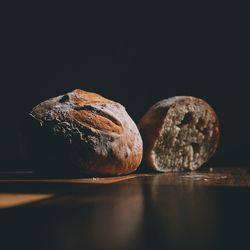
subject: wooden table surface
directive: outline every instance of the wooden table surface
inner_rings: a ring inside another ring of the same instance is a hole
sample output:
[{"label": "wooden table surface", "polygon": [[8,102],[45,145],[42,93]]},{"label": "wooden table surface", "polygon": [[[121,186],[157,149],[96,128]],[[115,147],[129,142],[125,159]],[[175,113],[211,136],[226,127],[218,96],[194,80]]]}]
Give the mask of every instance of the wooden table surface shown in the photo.
[{"label": "wooden table surface", "polygon": [[248,249],[250,220],[250,169],[236,168],[204,168],[200,171],[187,173],[145,174],[134,174],[120,177],[100,178],[43,179],[36,178],[30,173],[0,173],[0,249],[51,249],[55,250],[74,249],[185,249]]}]

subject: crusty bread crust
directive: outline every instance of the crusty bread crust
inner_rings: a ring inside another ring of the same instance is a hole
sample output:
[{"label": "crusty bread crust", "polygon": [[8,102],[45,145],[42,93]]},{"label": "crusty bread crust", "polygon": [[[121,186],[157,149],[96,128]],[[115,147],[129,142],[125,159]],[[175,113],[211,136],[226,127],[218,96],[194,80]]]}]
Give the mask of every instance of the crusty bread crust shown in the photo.
[{"label": "crusty bread crust", "polygon": [[119,175],[131,173],[137,169],[142,159],[142,140],[139,132],[135,124],[127,113],[124,107],[120,104],[105,98],[97,94],[77,89],[62,96],[60,96],[49,99],[35,106],[29,114],[32,121],[32,126],[37,128],[28,130],[31,146],[30,145],[31,156],[36,171],[43,172],[59,172],[63,171],[70,172],[78,172],[90,175]]},{"label": "crusty bread crust", "polygon": [[216,114],[211,106],[206,102],[202,99],[190,96],[178,96],[162,100],[158,102],[149,109],[139,121],[138,126],[140,132],[143,139],[144,148],[143,155],[143,160],[146,165],[147,166],[154,170],[161,171],[169,171],[169,169],[164,169],[156,165],[155,158],[155,153],[153,150],[158,139],[166,117],[169,109],[177,106],[182,104],[186,104],[193,103],[196,105],[202,105],[206,107],[206,109],[210,114],[212,118],[211,121],[214,124],[213,129],[213,140],[212,138],[213,143],[211,152],[209,156],[206,160],[210,159],[214,154],[217,148],[219,141],[220,135],[219,126],[219,122]]}]

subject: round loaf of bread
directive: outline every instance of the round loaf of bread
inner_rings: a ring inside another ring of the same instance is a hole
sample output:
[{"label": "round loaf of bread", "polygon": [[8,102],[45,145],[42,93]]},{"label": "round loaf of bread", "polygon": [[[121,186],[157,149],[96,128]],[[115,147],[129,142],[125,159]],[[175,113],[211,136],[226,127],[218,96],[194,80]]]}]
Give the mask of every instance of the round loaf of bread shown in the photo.
[{"label": "round loaf of bread", "polygon": [[122,105],[118,103],[105,98],[97,94],[77,89],[69,93],[49,99],[41,103],[33,108],[29,115],[29,121],[26,130],[28,137],[28,147],[29,156],[35,171],[43,173],[51,173],[55,174],[68,173],[83,173],[89,175],[121,175],[131,173],[137,169],[142,159],[142,140],[137,127]]},{"label": "round loaf of bread", "polygon": [[212,157],[217,148],[219,140],[219,122],[216,114],[209,104],[202,100],[201,99],[189,96],[178,96],[160,101],[151,107],[141,119],[138,125],[144,144],[144,163],[151,168],[158,171],[163,172],[186,170],[195,170]]}]

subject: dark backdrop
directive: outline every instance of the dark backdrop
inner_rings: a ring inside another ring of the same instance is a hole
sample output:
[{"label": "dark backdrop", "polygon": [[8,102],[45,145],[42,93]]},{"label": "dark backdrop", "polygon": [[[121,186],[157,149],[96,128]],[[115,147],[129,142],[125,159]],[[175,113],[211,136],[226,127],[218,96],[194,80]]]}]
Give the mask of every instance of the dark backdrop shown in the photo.
[{"label": "dark backdrop", "polygon": [[244,6],[192,6],[188,5],[168,6],[104,6],[79,7],[72,9],[67,6],[26,6],[7,7],[1,26],[1,57],[2,63],[1,72],[1,160],[0,169],[23,169],[19,158],[20,148],[19,142],[21,118],[30,111],[33,106],[48,98],[79,88],[99,93],[123,104],[136,122],[150,106],[159,100],[177,95],[191,95],[200,97],[208,101],[217,112],[221,123],[222,136],[218,151],[211,164],[219,166],[249,166],[248,150],[250,145],[249,138],[249,95],[248,86],[250,82],[249,21],[247,10]]}]

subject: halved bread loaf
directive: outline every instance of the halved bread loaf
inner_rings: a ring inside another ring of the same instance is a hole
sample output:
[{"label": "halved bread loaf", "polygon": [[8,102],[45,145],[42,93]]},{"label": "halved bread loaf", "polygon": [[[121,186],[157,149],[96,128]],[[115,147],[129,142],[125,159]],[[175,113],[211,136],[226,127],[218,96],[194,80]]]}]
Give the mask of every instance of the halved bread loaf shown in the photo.
[{"label": "halved bread loaf", "polygon": [[150,108],[138,123],[139,130],[142,136],[144,145],[144,161],[146,165],[158,171],[163,172],[185,170],[194,170],[198,168],[209,159],[215,152],[218,145],[219,137],[219,124],[217,116],[211,106],[201,99],[189,96],[179,96],[163,100],[157,103]]}]

